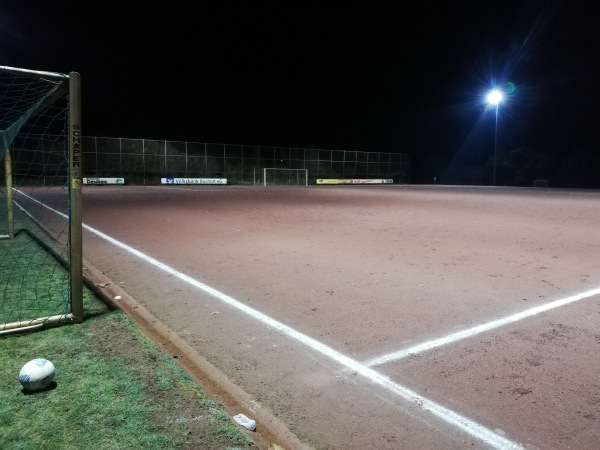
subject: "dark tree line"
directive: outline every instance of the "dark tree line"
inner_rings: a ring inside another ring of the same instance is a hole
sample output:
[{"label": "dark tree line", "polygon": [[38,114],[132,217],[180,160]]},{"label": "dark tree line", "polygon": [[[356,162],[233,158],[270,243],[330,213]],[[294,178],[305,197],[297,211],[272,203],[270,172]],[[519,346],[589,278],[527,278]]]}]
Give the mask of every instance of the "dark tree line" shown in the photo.
[{"label": "dark tree line", "polygon": [[437,184],[464,185],[494,185],[494,164],[495,166],[495,184],[501,186],[517,186],[528,187],[533,185],[533,181],[537,179],[549,180],[549,187],[600,189],[600,151],[592,152],[579,148],[568,149],[563,152],[550,154],[542,149],[537,149],[529,147],[519,147],[504,151],[497,151],[495,162],[493,153],[484,161],[460,161],[447,156],[433,155],[422,157],[416,154],[413,158],[412,183],[432,183],[435,176]]}]

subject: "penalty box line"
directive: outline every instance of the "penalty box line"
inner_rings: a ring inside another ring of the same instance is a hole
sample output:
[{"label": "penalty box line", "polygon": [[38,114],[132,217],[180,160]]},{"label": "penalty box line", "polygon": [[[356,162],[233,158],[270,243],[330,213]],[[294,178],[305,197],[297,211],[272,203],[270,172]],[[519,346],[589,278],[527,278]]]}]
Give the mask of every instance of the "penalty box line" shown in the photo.
[{"label": "penalty box line", "polygon": [[168,273],[243,312],[266,325],[303,344],[362,376],[386,390],[432,414],[449,424],[456,427],[471,436],[483,442],[493,448],[504,449],[522,449],[522,446],[500,435],[480,424],[414,392],[407,388],[393,381],[388,377],[363,364],[348,357],[326,345],[215,289],[178,271],[163,263],[83,223],[85,229],[101,238],[141,259],[163,271]]},{"label": "penalty box line", "polygon": [[562,306],[595,296],[600,294],[600,288],[596,288],[584,292],[553,301],[542,305],[536,306],[515,314],[451,334],[447,336],[429,341],[401,350],[373,358],[363,363],[366,366],[370,367],[377,366],[392,362],[446,345],[475,336],[482,333],[525,319]]}]

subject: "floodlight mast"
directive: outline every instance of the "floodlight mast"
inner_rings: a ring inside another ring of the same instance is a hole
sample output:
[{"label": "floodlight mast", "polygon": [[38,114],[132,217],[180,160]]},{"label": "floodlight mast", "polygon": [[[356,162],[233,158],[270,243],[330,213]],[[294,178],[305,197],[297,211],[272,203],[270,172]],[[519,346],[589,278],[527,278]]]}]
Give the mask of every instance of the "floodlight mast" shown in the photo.
[{"label": "floodlight mast", "polygon": [[503,99],[503,92],[497,89],[493,89],[487,94],[486,99],[487,103],[495,107],[495,127],[494,150],[493,175],[493,185],[496,186],[496,167],[497,151],[498,129],[498,113],[499,105]]}]

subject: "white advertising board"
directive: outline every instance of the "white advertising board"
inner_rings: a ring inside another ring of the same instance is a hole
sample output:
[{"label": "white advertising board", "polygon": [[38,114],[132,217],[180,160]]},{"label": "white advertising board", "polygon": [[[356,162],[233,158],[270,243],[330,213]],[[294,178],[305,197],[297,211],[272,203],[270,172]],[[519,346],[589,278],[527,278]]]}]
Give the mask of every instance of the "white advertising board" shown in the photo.
[{"label": "white advertising board", "polygon": [[161,178],[161,183],[164,184],[227,184],[227,178]]}]

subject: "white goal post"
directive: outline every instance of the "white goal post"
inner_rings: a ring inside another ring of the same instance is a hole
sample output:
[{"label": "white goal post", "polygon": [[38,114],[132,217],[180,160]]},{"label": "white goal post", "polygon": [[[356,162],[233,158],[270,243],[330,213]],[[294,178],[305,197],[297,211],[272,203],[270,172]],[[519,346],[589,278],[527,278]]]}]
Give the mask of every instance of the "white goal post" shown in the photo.
[{"label": "white goal post", "polygon": [[263,186],[272,185],[303,185],[308,186],[308,169],[298,169],[276,168],[263,168]]}]

